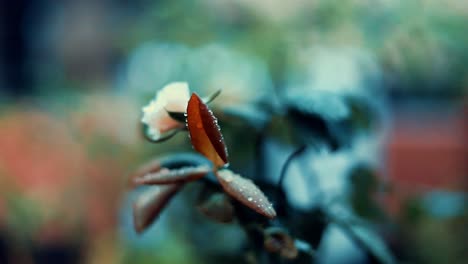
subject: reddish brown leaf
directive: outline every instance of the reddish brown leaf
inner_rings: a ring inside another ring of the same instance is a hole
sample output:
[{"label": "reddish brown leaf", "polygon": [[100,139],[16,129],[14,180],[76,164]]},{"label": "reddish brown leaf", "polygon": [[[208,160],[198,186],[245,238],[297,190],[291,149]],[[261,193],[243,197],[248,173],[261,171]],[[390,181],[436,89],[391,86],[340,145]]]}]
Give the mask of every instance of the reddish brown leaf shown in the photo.
[{"label": "reddish brown leaf", "polygon": [[195,150],[199,152],[212,161],[215,166],[220,167],[228,163],[227,152],[221,132],[216,118],[208,107],[197,94],[193,93],[188,103],[187,110],[187,124],[192,144]]},{"label": "reddish brown leaf", "polygon": [[140,166],[136,171],[136,172],[131,175],[129,179],[129,185],[131,188],[135,187],[135,179],[136,179],[150,173],[154,173],[160,170],[161,168],[161,163],[159,157],[158,159],[154,159],[147,162]]},{"label": "reddish brown leaf", "polygon": [[169,184],[171,185],[153,186],[139,195],[133,205],[133,209],[134,227],[137,233],[140,233],[145,230],[148,226],[152,224],[170,200],[180,189],[184,184]]},{"label": "reddish brown leaf", "polygon": [[227,193],[237,200],[259,213],[269,218],[273,218],[276,217],[276,213],[272,205],[267,198],[263,193],[251,180],[244,178],[237,174],[234,174],[231,170],[225,169],[217,172],[216,174],[219,181],[222,186]]},{"label": "reddish brown leaf", "polygon": [[139,177],[134,178],[134,185],[140,185],[163,184],[167,184],[185,182],[196,180],[201,178],[211,171],[211,167],[204,165],[200,166],[194,167],[185,167],[177,169],[171,169],[163,168],[155,173],[151,173],[143,175]]}]

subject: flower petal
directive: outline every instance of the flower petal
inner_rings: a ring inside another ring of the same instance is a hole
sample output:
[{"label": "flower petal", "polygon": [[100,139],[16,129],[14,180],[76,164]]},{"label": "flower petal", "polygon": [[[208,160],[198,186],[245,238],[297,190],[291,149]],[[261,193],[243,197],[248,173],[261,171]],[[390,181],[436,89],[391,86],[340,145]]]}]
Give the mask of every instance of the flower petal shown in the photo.
[{"label": "flower petal", "polygon": [[160,100],[165,103],[172,101],[183,101],[187,102],[189,100],[190,94],[188,83],[184,82],[174,82],[165,86],[160,90],[158,92],[156,97]]},{"label": "flower petal", "polygon": [[183,124],[171,118],[165,109],[178,112],[181,111],[185,111],[189,97],[189,89],[187,83],[180,82],[176,82],[167,85],[157,92],[155,99],[150,102],[149,104],[142,108],[143,115],[141,122],[147,125],[149,134],[153,140],[157,140],[161,135],[161,134],[177,128],[183,127]]}]

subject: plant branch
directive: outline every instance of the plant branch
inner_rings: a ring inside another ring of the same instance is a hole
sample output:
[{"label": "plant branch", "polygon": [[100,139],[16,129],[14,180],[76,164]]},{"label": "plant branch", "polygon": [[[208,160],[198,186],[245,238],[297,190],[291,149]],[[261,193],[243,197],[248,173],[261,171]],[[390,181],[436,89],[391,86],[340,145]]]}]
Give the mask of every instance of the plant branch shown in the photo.
[{"label": "plant branch", "polygon": [[287,173],[287,171],[292,161],[297,157],[303,153],[306,149],[306,145],[303,145],[297,149],[291,154],[290,155],[285,162],[285,163],[282,168],[279,179],[277,184],[280,188],[282,186]]}]

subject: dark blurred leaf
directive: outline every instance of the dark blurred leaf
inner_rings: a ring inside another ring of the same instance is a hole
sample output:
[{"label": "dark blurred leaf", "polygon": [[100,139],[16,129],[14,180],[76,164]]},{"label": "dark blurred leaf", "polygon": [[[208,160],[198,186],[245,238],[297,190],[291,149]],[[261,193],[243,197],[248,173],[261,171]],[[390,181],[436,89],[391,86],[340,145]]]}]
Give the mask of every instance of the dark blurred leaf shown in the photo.
[{"label": "dark blurred leaf", "polygon": [[311,145],[316,145],[325,144],[332,150],[336,150],[340,148],[349,146],[354,135],[359,131],[367,131],[378,121],[375,106],[375,102],[371,102],[369,97],[356,97],[340,95],[317,91],[312,94],[308,94],[291,96],[287,102],[288,116],[293,122],[296,134],[300,138],[301,142]]},{"label": "dark blurred leaf", "polygon": [[134,227],[137,233],[141,233],[149,226],[153,223],[167,204],[171,199],[181,188],[185,184],[167,184],[169,185],[156,186],[152,186],[143,191],[136,199],[133,205],[133,211]]},{"label": "dark blurred leaf", "polygon": [[279,253],[283,258],[290,259],[295,259],[298,255],[298,250],[295,244],[294,240],[284,229],[276,227],[270,227],[264,230],[264,246],[267,251],[274,253]]},{"label": "dark blurred leaf", "polygon": [[350,180],[351,185],[352,183],[351,203],[353,207],[355,213],[362,217],[370,219],[377,219],[383,216],[383,214],[379,208],[374,198],[377,191],[378,184],[378,180],[377,176],[374,171],[370,168],[364,165],[358,165],[351,171]]},{"label": "dark blurred leaf", "polygon": [[163,168],[157,172],[145,174],[139,177],[133,178],[134,184],[137,185],[144,185],[165,184],[178,183],[192,181],[199,179],[204,176],[212,170],[209,166],[202,165],[195,167],[184,167],[177,169],[171,169]]},{"label": "dark blurred leaf", "polygon": [[315,91],[313,92],[303,92],[299,93],[297,92],[288,96],[287,105],[288,108],[296,109],[301,112],[305,114],[317,115],[328,121],[339,121],[348,118],[350,114],[350,110],[344,96],[333,93],[320,91]]},{"label": "dark blurred leaf", "polygon": [[289,119],[293,122],[294,126],[294,130],[301,143],[314,146],[326,145],[332,150],[336,150],[343,146],[343,144],[337,136],[332,130],[329,122],[321,116],[317,114],[306,113],[294,108],[288,109],[288,115]]},{"label": "dark blurred leaf", "polygon": [[204,200],[199,204],[198,208],[202,214],[209,218],[222,223],[228,223],[234,221],[234,208],[229,199],[224,193],[213,193]]},{"label": "dark blurred leaf", "polygon": [[380,263],[385,264],[390,264],[395,263],[395,259],[389,250],[386,245],[378,235],[369,227],[365,225],[356,223],[352,223],[342,220],[334,219],[333,221],[337,224],[364,250],[373,258]]},{"label": "dark blurred leaf", "polygon": [[187,109],[187,126],[189,131],[192,144],[195,150],[196,150],[212,161],[215,166],[220,167],[228,163],[227,156],[227,152],[221,132],[216,118],[206,104],[201,100],[199,96],[193,93],[189,101]]},{"label": "dark blurred leaf", "polygon": [[272,205],[267,198],[263,193],[251,180],[244,178],[239,175],[235,174],[229,170],[225,169],[217,172],[216,175],[220,183],[226,192],[231,196],[243,204],[261,214],[269,218],[276,218],[276,213]]},{"label": "dark blurred leaf", "polygon": [[252,105],[244,105],[235,107],[233,106],[223,108],[223,114],[231,121],[239,120],[241,123],[246,124],[258,130],[260,130],[266,126],[270,122],[270,117],[268,113],[261,109]]},{"label": "dark blurred leaf", "polygon": [[363,101],[365,99],[359,98],[347,98],[347,102],[349,106],[351,113],[349,120],[352,125],[353,129],[368,130],[375,126],[378,121],[378,117],[376,113],[376,109],[369,104],[369,102]]},{"label": "dark blurred leaf", "polygon": [[424,219],[428,217],[423,205],[421,198],[422,197],[413,197],[406,199],[403,204],[402,215],[405,221],[414,225],[418,224]]},{"label": "dark blurred leaf", "polygon": [[381,238],[370,229],[360,225],[353,225],[351,228],[354,233],[358,239],[362,241],[362,243],[366,245],[367,249],[370,251],[369,253],[378,259],[381,263],[386,264],[396,263],[395,262],[394,258],[384,242],[381,239]]},{"label": "dark blurred leaf", "polygon": [[305,211],[295,210],[290,213],[295,213],[292,217],[293,219],[290,225],[290,232],[294,233],[299,238],[305,241],[316,249],[319,245],[325,230],[328,225],[328,219],[326,213],[319,207]]}]

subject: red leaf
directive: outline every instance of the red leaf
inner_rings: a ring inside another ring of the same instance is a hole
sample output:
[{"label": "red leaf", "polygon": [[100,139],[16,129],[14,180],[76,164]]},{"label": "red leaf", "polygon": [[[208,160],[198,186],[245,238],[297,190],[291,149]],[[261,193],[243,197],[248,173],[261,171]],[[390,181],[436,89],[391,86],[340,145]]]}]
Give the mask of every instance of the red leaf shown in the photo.
[{"label": "red leaf", "polygon": [[220,167],[228,163],[227,152],[221,132],[216,118],[208,107],[197,94],[193,93],[188,103],[187,110],[187,125],[190,135],[191,142],[195,150],[199,152],[212,161],[215,166]]},{"label": "red leaf", "polygon": [[131,188],[135,187],[135,179],[136,179],[150,173],[154,173],[160,170],[161,170],[161,163],[159,158],[155,159],[153,159],[145,163],[138,168],[136,172],[131,175],[129,179],[129,183],[128,183]]},{"label": "red leaf", "polygon": [[141,233],[143,231],[154,222],[157,217],[158,217],[162,210],[176,193],[179,191],[184,184],[169,184],[171,185],[156,186],[149,188],[142,193],[136,200],[133,205],[133,209],[134,227],[137,233]]},{"label": "red leaf", "polygon": [[135,185],[140,185],[144,184],[148,185],[153,184],[166,184],[186,182],[196,180],[201,178],[211,171],[211,167],[204,165],[194,167],[185,167],[177,169],[170,169],[164,168],[154,173],[145,174],[133,179]]},{"label": "red leaf", "polygon": [[223,170],[217,171],[216,175],[220,183],[226,192],[235,199],[259,213],[269,218],[273,218],[276,217],[276,213],[272,205],[267,198],[263,193],[251,180],[244,178],[239,175],[235,174],[229,170],[225,169]]}]

